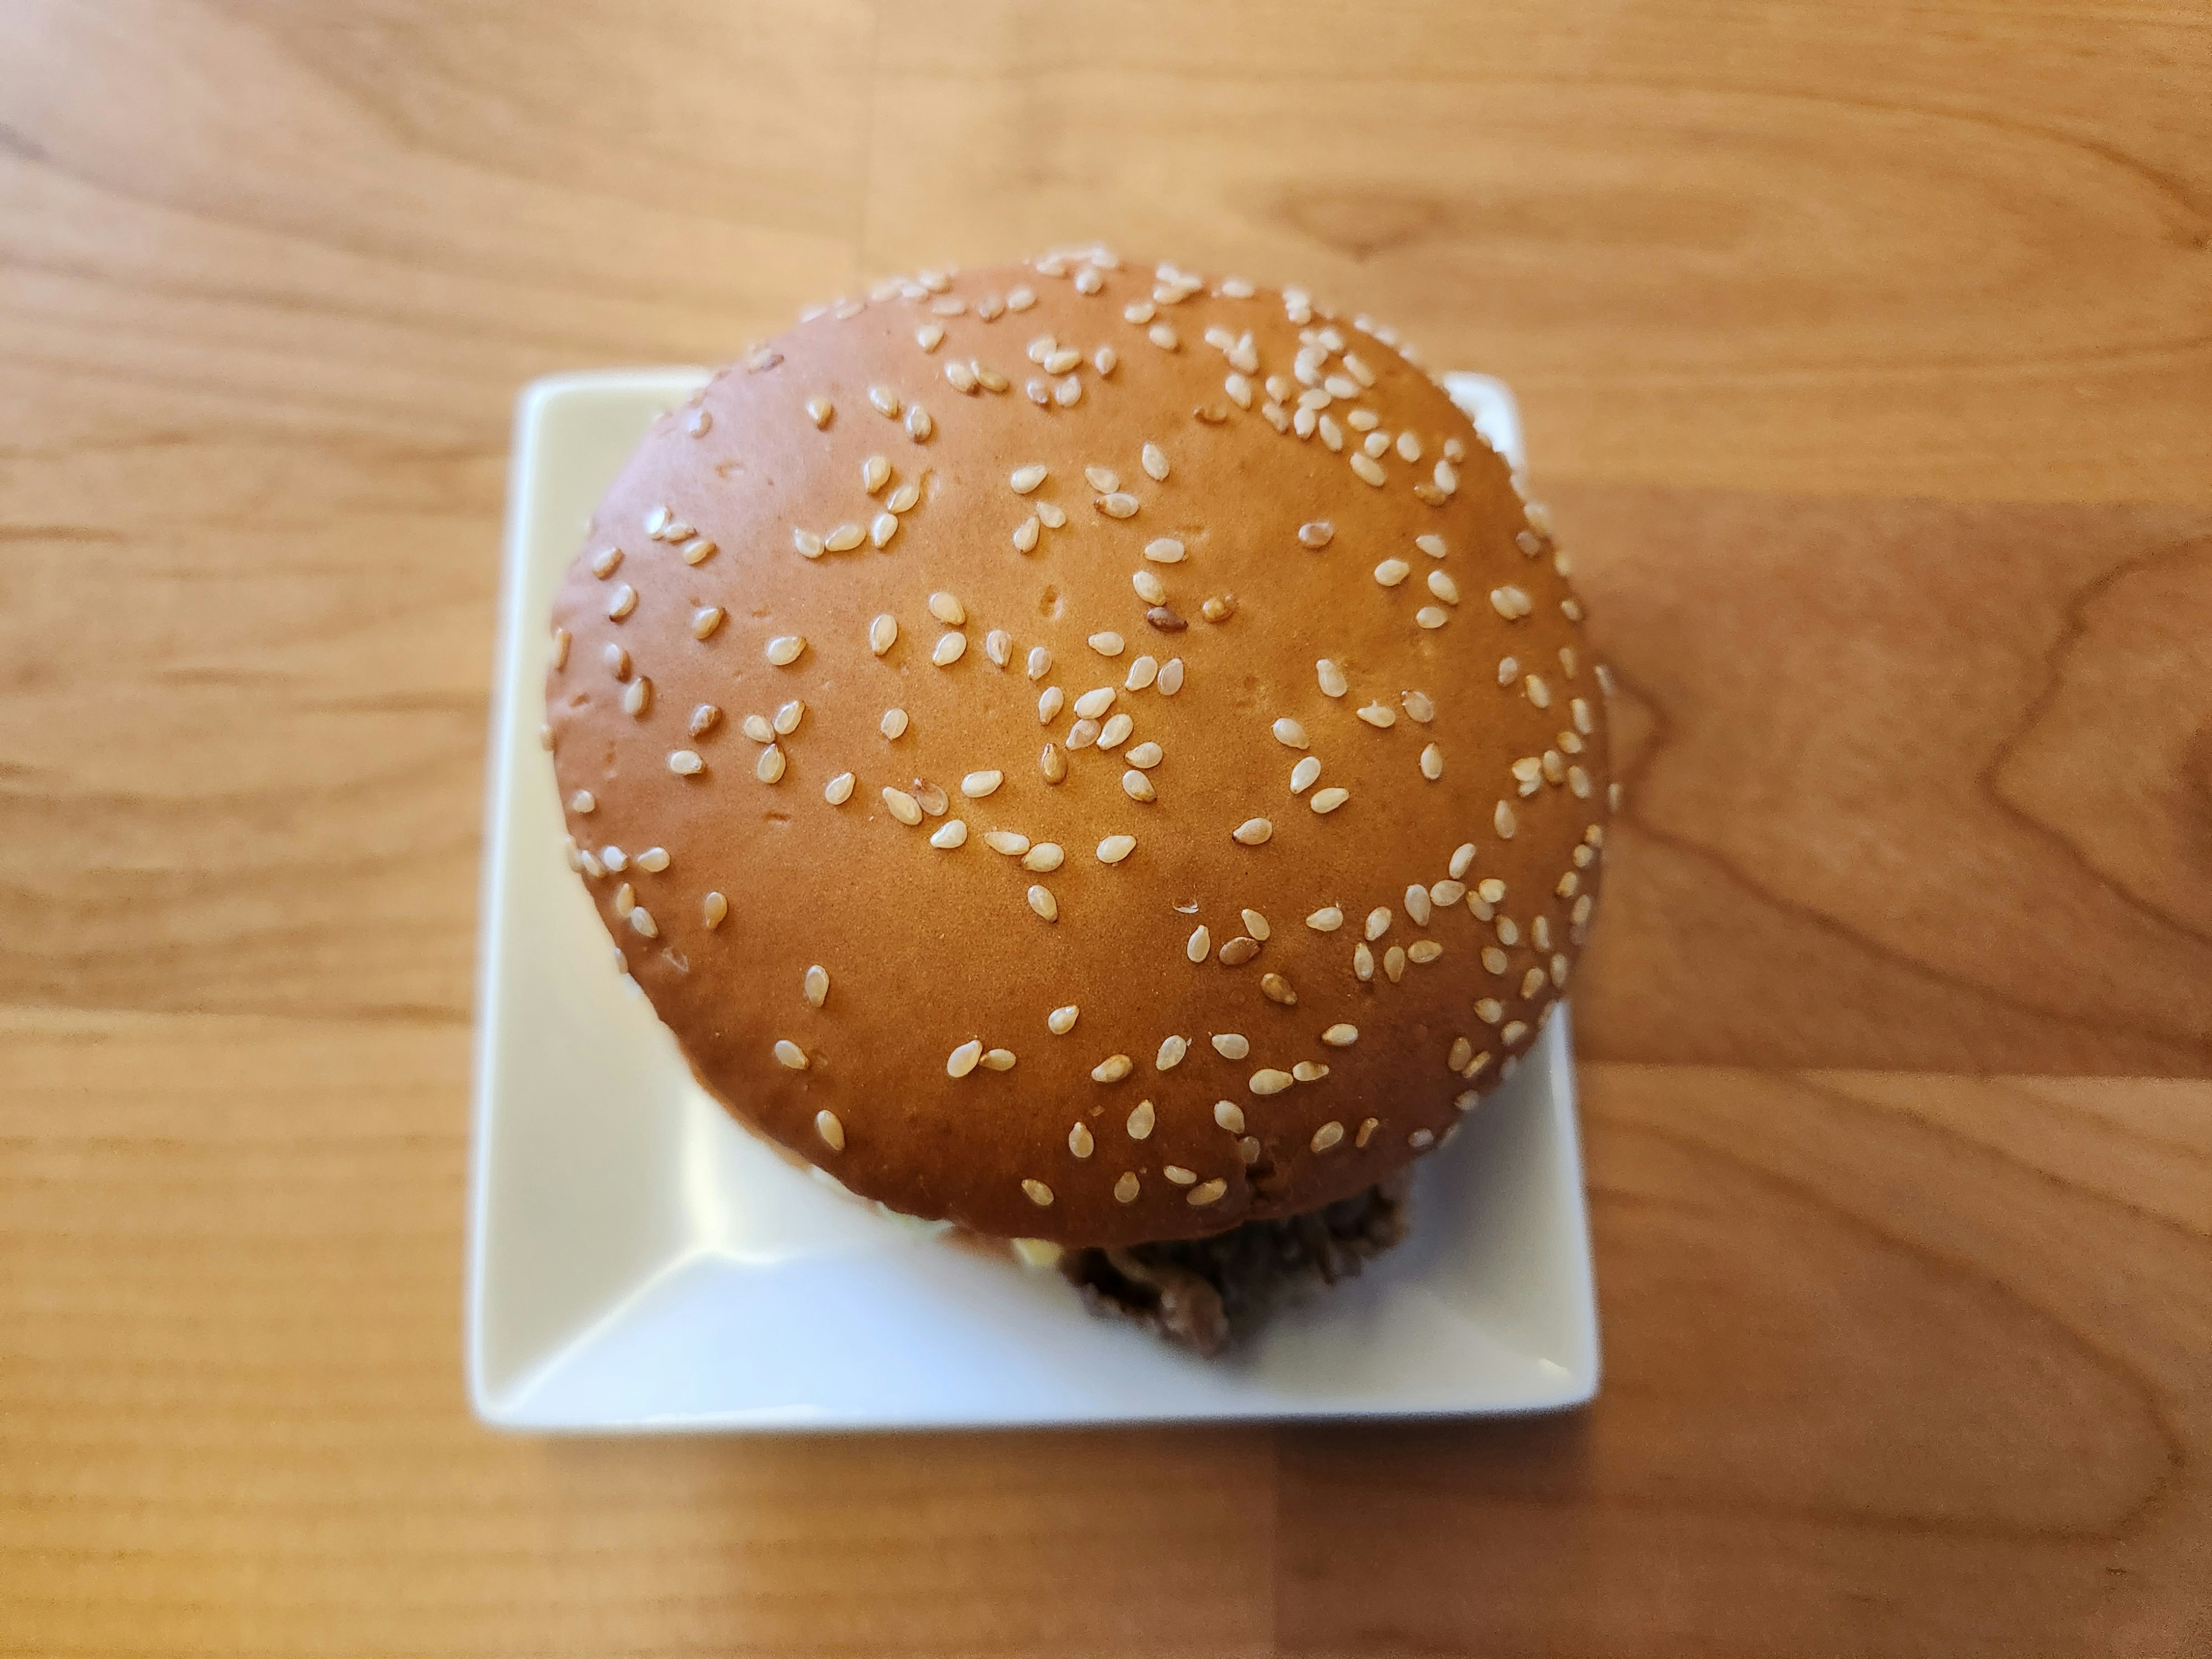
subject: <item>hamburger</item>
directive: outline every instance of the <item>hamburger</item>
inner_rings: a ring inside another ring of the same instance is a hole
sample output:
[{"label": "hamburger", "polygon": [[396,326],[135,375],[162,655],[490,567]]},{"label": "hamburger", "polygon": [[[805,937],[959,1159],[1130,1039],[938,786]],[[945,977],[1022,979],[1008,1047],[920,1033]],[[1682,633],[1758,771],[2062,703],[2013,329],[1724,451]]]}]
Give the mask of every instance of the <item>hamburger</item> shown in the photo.
[{"label": "hamburger", "polygon": [[1407,1166],[1444,1141],[1530,1046],[1571,981],[1599,890],[1611,795],[1603,688],[1547,515],[1392,330],[1283,290],[1081,248],[1006,266],[902,276],[807,313],[654,424],[602,501],[554,604],[546,720],[573,864],[633,975],[707,1087],[744,1124],[864,1197],[1054,1264],[1093,1305],[1212,1353],[1294,1285],[1339,1278],[1401,1236]]}]

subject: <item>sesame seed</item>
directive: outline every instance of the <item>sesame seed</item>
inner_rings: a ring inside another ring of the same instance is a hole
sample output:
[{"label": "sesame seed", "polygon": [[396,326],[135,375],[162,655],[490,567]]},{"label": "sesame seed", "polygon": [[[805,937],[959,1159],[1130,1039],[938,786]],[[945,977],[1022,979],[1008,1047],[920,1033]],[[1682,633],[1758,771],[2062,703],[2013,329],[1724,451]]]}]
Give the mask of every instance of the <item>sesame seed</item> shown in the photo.
[{"label": "sesame seed", "polygon": [[1179,1165],[1169,1164],[1164,1167],[1163,1174],[1170,1182],[1182,1186],[1189,1186],[1196,1182],[1198,1178],[1195,1172]]},{"label": "sesame seed", "polygon": [[1282,1006],[1295,1006],[1297,1000],[1295,990],[1283,976],[1277,973],[1271,972],[1262,975],[1261,984],[1261,992],[1267,999]]},{"label": "sesame seed", "polygon": [[1055,530],[1064,527],[1066,520],[1064,510],[1049,501],[1040,500],[1036,505],[1036,514],[1046,528]]},{"label": "sesame seed", "polygon": [[900,414],[902,406],[901,399],[894,390],[882,385],[875,385],[869,387],[866,394],[869,403],[881,414],[890,418],[896,418]]},{"label": "sesame seed", "polygon": [[1297,538],[1301,544],[1311,550],[1318,550],[1328,546],[1334,538],[1334,526],[1329,520],[1315,520],[1302,525],[1297,532]]},{"label": "sesame seed", "polygon": [[1393,945],[1386,950],[1383,960],[1383,967],[1386,976],[1391,984],[1398,983],[1403,973],[1407,962],[1407,952],[1400,945]]},{"label": "sesame seed", "polygon": [[887,511],[874,516],[871,522],[868,538],[876,548],[880,549],[887,545],[898,532],[899,521],[895,514]]},{"label": "sesame seed", "polygon": [[702,923],[708,931],[717,929],[727,914],[727,901],[719,891],[709,891],[702,899]]},{"label": "sesame seed", "polygon": [[1077,1005],[1066,1005],[1054,1009],[1048,1013],[1047,1020],[1048,1029],[1054,1035],[1065,1035],[1074,1028],[1080,1012]]},{"label": "sesame seed", "polygon": [[1571,914],[1573,923],[1578,927],[1587,923],[1593,908],[1592,896],[1586,892],[1577,898]]},{"label": "sesame seed", "polygon": [[840,525],[829,532],[823,539],[823,546],[827,550],[836,552],[850,550],[858,547],[866,538],[866,533],[858,523],[847,522]]},{"label": "sesame seed", "polygon": [[[1539,951],[1549,951],[1552,948],[1552,933],[1548,917],[1540,915],[1532,920],[1530,927],[1531,942]],[[1560,896],[1571,897],[1571,892]]]},{"label": "sesame seed", "polygon": [[1341,428],[1332,416],[1322,414],[1317,417],[1316,428],[1325,446],[1334,453],[1340,453],[1343,447],[1344,440]]},{"label": "sesame seed", "polygon": [[1194,1188],[1187,1194],[1186,1202],[1193,1207],[1204,1207],[1216,1202],[1226,1193],[1226,1182],[1217,1177],[1206,1181]]},{"label": "sesame seed", "polygon": [[1101,377],[1110,377],[1118,363],[1118,356],[1110,345],[1101,344],[1093,355],[1094,368]]},{"label": "sesame seed", "polygon": [[1478,884],[1478,896],[1484,902],[1492,904],[1502,902],[1505,896],[1507,890],[1504,880],[1493,877],[1485,878]]},{"label": "sesame seed", "polygon": [[1523,683],[1525,693],[1531,704],[1539,708],[1549,708],[1552,699],[1548,686],[1542,678],[1533,673],[1525,676]]},{"label": "sesame seed", "polygon": [[1567,978],[1570,963],[1564,954],[1555,952],[1550,957],[1548,965],[1549,976],[1554,988],[1563,988]]},{"label": "sesame seed", "polygon": [[1460,601],[1461,597],[1457,584],[1443,570],[1431,570],[1427,576],[1427,585],[1432,595],[1449,605],[1456,605]]},{"label": "sesame seed", "polygon": [[652,683],[648,678],[640,676],[630,682],[625,688],[623,702],[625,712],[635,717],[641,718],[649,708],[652,693]]},{"label": "sesame seed", "polygon": [[1058,382],[1053,388],[1053,401],[1060,407],[1072,407],[1080,400],[1082,391],[1081,382],[1077,375],[1070,374]]},{"label": "sesame seed", "polygon": [[1255,1073],[1249,1080],[1249,1086],[1252,1093],[1265,1097],[1281,1092],[1291,1085],[1293,1079],[1289,1073],[1274,1068],[1264,1068]]},{"label": "sesame seed", "polygon": [[569,802],[571,811],[580,815],[586,815],[595,811],[596,800],[591,791],[580,789],[573,794]]},{"label": "sesame seed", "polygon": [[956,817],[947,821],[932,834],[930,840],[932,845],[940,849],[950,850],[963,845],[968,837],[968,830],[964,822]]},{"label": "sesame seed", "polygon": [[957,1079],[967,1077],[976,1068],[981,1055],[982,1045],[980,1040],[971,1039],[956,1048],[948,1057],[945,1068],[949,1076]]},{"label": "sesame seed", "polygon": [[1125,320],[1132,324],[1140,325],[1151,322],[1155,315],[1154,307],[1150,301],[1139,300],[1125,307],[1123,313]]},{"label": "sesame seed", "polygon": [[1518,944],[1520,935],[1517,923],[1510,917],[1502,917],[1497,920],[1495,930],[1498,939],[1501,945],[1510,947]]},{"label": "sesame seed", "polygon": [[1095,1140],[1091,1132],[1086,1125],[1079,1121],[1072,1127],[1067,1138],[1067,1145],[1072,1154],[1079,1158],[1089,1158],[1095,1149]]},{"label": "sesame seed", "polygon": [[793,537],[794,546],[802,556],[811,559],[818,558],[825,550],[826,544],[823,538],[802,528],[793,527]]},{"label": "sesame seed", "polygon": [[1607,784],[1607,801],[1609,810],[1617,814],[1621,811],[1623,798],[1623,787],[1619,781]]},{"label": "sesame seed", "polygon": [[1557,750],[1547,749],[1541,757],[1540,763],[1544,779],[1555,786],[1565,781],[1566,768],[1564,758]]},{"label": "sesame seed", "polygon": [[1241,1060],[1249,1056],[1249,1044],[1248,1039],[1239,1033],[1222,1033],[1212,1036],[1210,1041],[1216,1052],[1223,1057],[1233,1060]]},{"label": "sesame seed", "polygon": [[1232,837],[1243,845],[1257,846],[1264,843],[1272,837],[1273,825],[1268,819],[1255,817],[1246,820],[1232,830]]},{"label": "sesame seed", "polygon": [[1408,959],[1416,964],[1425,965],[1437,960],[1443,952],[1443,945],[1436,940],[1425,939],[1417,941],[1407,948]]},{"label": "sesame seed", "polygon": [[895,741],[903,735],[909,726],[908,714],[902,708],[895,707],[885,711],[879,722],[879,729],[884,738]]},{"label": "sesame seed", "polygon": [[1153,684],[1159,674],[1159,665],[1156,659],[1147,654],[1139,656],[1133,660],[1122,688],[1130,691],[1139,691],[1148,688]]},{"label": "sesame seed", "polygon": [[1218,1127],[1230,1133],[1241,1135],[1245,1130],[1245,1118],[1241,1106],[1233,1101],[1221,1100],[1216,1103],[1213,1109],[1213,1118]]},{"label": "sesame seed", "polygon": [[841,1121],[835,1113],[826,1109],[818,1110],[815,1118],[815,1127],[818,1138],[834,1152],[842,1152],[846,1145],[845,1131]]},{"label": "sesame seed", "polygon": [[1507,801],[1500,800],[1497,805],[1493,816],[1493,823],[1496,832],[1502,839],[1511,839],[1517,823],[1512,806]]},{"label": "sesame seed", "polygon": [[572,636],[568,629],[556,628],[552,635],[551,665],[556,671],[565,669],[572,641]]},{"label": "sesame seed", "polygon": [[640,853],[632,862],[639,868],[655,874],[663,872],[669,868],[670,856],[665,848],[654,847]]},{"label": "sesame seed", "polygon": [[765,651],[766,659],[774,666],[786,666],[795,661],[805,649],[806,642],[802,635],[779,635],[769,640]]},{"label": "sesame seed", "polygon": [[1104,656],[1111,658],[1121,655],[1126,645],[1123,636],[1118,633],[1109,630],[1103,630],[1088,635],[1087,642],[1093,650]]},{"label": "sesame seed", "polygon": [[817,428],[825,428],[830,423],[834,413],[834,406],[827,398],[817,395],[807,399],[805,409]]},{"label": "sesame seed", "polygon": [[916,482],[909,480],[899,484],[886,499],[885,505],[889,512],[894,514],[902,514],[909,511],[919,502],[920,487]]},{"label": "sesame seed", "polygon": [[1136,497],[1125,492],[1117,492],[1101,496],[1093,503],[1100,511],[1115,519],[1127,519],[1134,515],[1139,507]]},{"label": "sesame seed", "polygon": [[1491,590],[1490,598],[1491,603],[1498,614],[1509,621],[1526,617],[1533,609],[1533,605],[1526,592],[1516,586],[1507,585]]},{"label": "sesame seed", "polygon": [[1131,733],[1133,723],[1131,716],[1124,713],[1117,713],[1109,717],[1097,735],[1097,744],[1103,750],[1110,750],[1125,740]]},{"label": "sesame seed", "polygon": [[1042,841],[1031,846],[1020,854],[1020,861],[1024,868],[1038,873],[1048,873],[1060,868],[1065,860],[1064,850],[1058,843]]},{"label": "sesame seed", "polygon": [[687,750],[678,750],[670,753],[667,759],[668,769],[680,775],[696,775],[703,770],[704,762],[696,752]]},{"label": "sesame seed", "polygon": [[1025,286],[1018,286],[1009,291],[1005,299],[1006,308],[1010,312],[1019,313],[1030,308],[1035,304],[1035,295],[1032,290]]},{"label": "sesame seed", "polygon": [[1158,576],[1151,571],[1140,568],[1132,574],[1132,585],[1138,595],[1150,605],[1160,605],[1167,598],[1165,586]]},{"label": "sesame seed", "polygon": [[1290,788],[1293,795],[1300,794],[1319,777],[1322,765],[1317,758],[1310,755],[1304,757],[1295,764],[1291,774]]},{"label": "sesame seed", "polygon": [[589,564],[595,575],[603,580],[611,575],[620,564],[623,557],[623,550],[618,547],[610,547],[595,555]]},{"label": "sesame seed", "polygon": [[982,799],[995,792],[1004,781],[1004,773],[996,769],[974,771],[964,775],[960,785],[961,793],[970,799]]},{"label": "sesame seed", "polygon": [[1326,933],[1337,931],[1343,925],[1344,915],[1338,906],[1328,906],[1310,914],[1305,920],[1306,925],[1314,931]]},{"label": "sesame seed", "polygon": [[1317,814],[1326,815],[1336,810],[1348,799],[1348,790],[1337,786],[1316,791],[1308,801],[1312,811]]},{"label": "sesame seed", "polygon": [[1302,1060],[1294,1064],[1291,1069],[1294,1080],[1300,1083],[1309,1083],[1321,1080],[1329,1075],[1330,1068],[1325,1064],[1310,1060]]},{"label": "sesame seed", "polygon": [[855,783],[854,775],[848,771],[840,773],[829,780],[824,787],[824,798],[828,804],[836,806],[843,805],[850,797]]},{"label": "sesame seed", "polygon": [[1449,613],[1439,606],[1425,606],[1417,611],[1415,619],[1418,624],[1424,629],[1431,630],[1442,628],[1449,619]]},{"label": "sesame seed", "polygon": [[1148,542],[1144,550],[1144,556],[1152,563],[1172,564],[1181,562],[1185,556],[1185,544],[1179,539],[1173,538],[1159,538]]},{"label": "sesame seed", "polygon": [[1334,698],[1343,696],[1348,690],[1348,682],[1340,667],[1331,659],[1326,658],[1317,660],[1316,668],[1320,688],[1326,695]]},{"label": "sesame seed", "polygon": [[1097,844],[1097,855],[1101,862],[1110,865],[1117,864],[1126,860],[1133,850],[1136,844],[1135,837],[1124,834],[1117,834],[1105,837]]},{"label": "sesame seed", "polygon": [[1189,935],[1186,944],[1185,953],[1188,959],[1194,963],[1203,963],[1212,952],[1210,929],[1201,923]]},{"label": "sesame seed", "polygon": [[1121,780],[1121,786],[1126,794],[1133,800],[1142,803],[1150,803],[1157,799],[1156,787],[1142,770],[1130,769],[1124,772]]},{"label": "sesame seed", "polygon": [[1047,784],[1056,785],[1066,777],[1067,767],[1065,757],[1054,744],[1048,741],[1041,752],[1039,759],[1040,772]]},{"label": "sesame seed", "polygon": [[1149,1138],[1156,1124],[1156,1112],[1152,1102],[1146,1100],[1141,1102],[1127,1116],[1125,1127],[1131,1139],[1140,1140]]},{"label": "sesame seed", "polygon": [[1184,681],[1185,672],[1184,664],[1180,658],[1172,658],[1161,665],[1156,684],[1160,695],[1172,697],[1181,690]]},{"label": "sesame seed", "polygon": [[966,650],[967,641],[964,635],[957,632],[947,632],[940,635],[932,653],[932,661],[936,666],[947,667],[959,660]]},{"label": "sesame seed", "polygon": [[1177,349],[1179,343],[1177,333],[1170,325],[1162,321],[1153,323],[1147,331],[1147,337],[1151,343],[1159,349],[1171,351]]},{"label": "sesame seed", "polygon": [[1504,951],[1498,946],[1485,946],[1480,954],[1480,958],[1486,970],[1495,975],[1502,975],[1508,970],[1509,960]]},{"label": "sesame seed", "polygon": [[1404,560],[1394,557],[1383,560],[1374,568],[1373,576],[1378,583],[1387,587],[1393,587],[1403,582],[1410,573],[1410,567]]},{"label": "sesame seed", "polygon": [[1054,1202],[1054,1195],[1051,1188],[1043,1182],[1031,1178],[1024,1178],[1022,1182],[1023,1190],[1033,1203],[1041,1207],[1048,1207]]},{"label": "sesame seed", "polygon": [[932,817],[942,816],[947,809],[949,801],[943,789],[918,778],[914,781],[911,792],[926,815]]},{"label": "sesame seed", "polygon": [[1086,480],[1093,489],[1102,494],[1117,491],[1121,486],[1118,475],[1109,468],[1095,464],[1085,466],[1084,471]]},{"label": "sesame seed", "polygon": [[1126,1171],[1118,1177],[1113,1190],[1115,1200],[1123,1205],[1133,1201],[1139,1195],[1140,1183],[1135,1173]]},{"label": "sesame seed", "polygon": [[779,1039],[774,1046],[775,1056],[781,1064],[789,1069],[799,1070],[807,1069],[810,1062],[808,1057],[800,1047],[787,1039]]},{"label": "sesame seed", "polygon": [[1041,885],[1031,885],[1027,891],[1027,901],[1033,912],[1048,922],[1057,921],[1058,908],[1055,898],[1048,890]]},{"label": "sesame seed", "polygon": [[1010,484],[1017,495],[1028,495],[1039,488],[1048,477],[1047,468],[1040,464],[1029,464],[1018,468],[1010,475]]},{"label": "sesame seed", "polygon": [[1316,1130],[1310,1142],[1310,1149],[1316,1153],[1324,1152],[1334,1147],[1342,1140],[1344,1134],[1343,1126],[1340,1121],[1330,1121]]},{"label": "sesame seed", "polygon": [[635,609],[638,597],[634,588],[625,583],[617,586],[611,597],[606,613],[610,619],[618,621],[627,617]]},{"label": "sesame seed", "polygon": [[899,822],[910,827],[920,824],[923,816],[920,805],[910,793],[886,785],[880,791],[881,797],[887,809]]},{"label": "sesame seed", "polygon": [[1249,936],[1240,934],[1224,943],[1218,953],[1218,960],[1224,965],[1233,967],[1243,965],[1257,955],[1260,948],[1259,942]]},{"label": "sesame seed", "polygon": [[1363,451],[1355,451],[1350,458],[1350,465],[1355,475],[1369,484],[1379,488],[1387,482],[1387,475],[1378,462]]},{"label": "sesame seed", "polygon": [[780,781],[786,769],[786,755],[780,746],[772,744],[760,753],[757,759],[756,777],[763,783],[773,784]]},{"label": "sesame seed", "polygon": [[1272,731],[1277,740],[1286,746],[1299,750],[1309,748],[1308,735],[1300,722],[1289,717],[1278,717],[1273,723]]},{"label": "sesame seed", "polygon": [[1374,975],[1375,964],[1373,954],[1368,944],[1363,941],[1355,945],[1353,961],[1355,977],[1362,982],[1370,981]]}]

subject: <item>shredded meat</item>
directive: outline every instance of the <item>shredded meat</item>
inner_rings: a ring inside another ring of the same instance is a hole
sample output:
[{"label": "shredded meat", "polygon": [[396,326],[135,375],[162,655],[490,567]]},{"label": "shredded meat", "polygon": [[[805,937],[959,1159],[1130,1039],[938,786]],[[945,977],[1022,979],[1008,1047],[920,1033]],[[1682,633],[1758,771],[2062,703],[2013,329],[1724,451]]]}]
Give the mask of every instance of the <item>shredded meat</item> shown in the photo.
[{"label": "shredded meat", "polygon": [[1277,1220],[1254,1221],[1208,1238],[1069,1250],[1061,1260],[1061,1271],[1079,1288],[1090,1309],[1103,1316],[1131,1318],[1151,1326],[1163,1337],[1211,1358],[1258,1324],[1274,1301],[1287,1290],[1317,1280],[1325,1285],[1358,1273],[1364,1261],[1397,1243],[1405,1233],[1405,1184],[1401,1178],[1314,1211]]}]

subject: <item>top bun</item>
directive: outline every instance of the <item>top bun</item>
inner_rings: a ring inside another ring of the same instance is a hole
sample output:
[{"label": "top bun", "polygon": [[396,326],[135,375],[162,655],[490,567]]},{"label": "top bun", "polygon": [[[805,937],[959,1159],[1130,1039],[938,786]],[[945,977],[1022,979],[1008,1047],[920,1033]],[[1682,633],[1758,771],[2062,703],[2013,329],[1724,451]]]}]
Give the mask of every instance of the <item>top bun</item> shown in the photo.
[{"label": "top bun", "polygon": [[1127,265],[1097,250],[893,283],[808,317],[656,424],[607,495],[556,601],[548,717],[573,854],[632,972],[706,1084],[743,1120],[871,1199],[988,1234],[1087,1246],[1192,1237],[1310,1209],[1370,1186],[1438,1141],[1528,1045],[1569,981],[1598,884],[1609,787],[1602,692],[1548,526],[1462,411],[1379,325],[1340,321],[1298,292]]}]

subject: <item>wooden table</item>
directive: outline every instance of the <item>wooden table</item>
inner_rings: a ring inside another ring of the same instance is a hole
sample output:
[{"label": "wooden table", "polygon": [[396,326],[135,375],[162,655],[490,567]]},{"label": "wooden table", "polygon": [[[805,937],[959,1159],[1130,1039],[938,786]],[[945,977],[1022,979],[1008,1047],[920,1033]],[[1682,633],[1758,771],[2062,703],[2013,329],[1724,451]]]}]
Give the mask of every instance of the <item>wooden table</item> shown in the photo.
[{"label": "wooden table", "polygon": [[[2212,20],[2202,4],[1777,0],[1754,4],[1101,5],[786,3],[596,4],[0,0],[0,1650],[14,1653],[2204,1655],[2212,1644]],[[1437,359],[1510,377],[1625,694],[1629,816],[1578,1010],[1607,1377],[1593,1409],[1551,1419],[1418,1428],[555,1443],[489,1434],[465,1409],[459,1351],[471,978],[491,607],[511,398],[529,377],[571,366],[717,359],[866,274],[1097,234],[1206,268],[1295,280],[1396,320]]]}]

